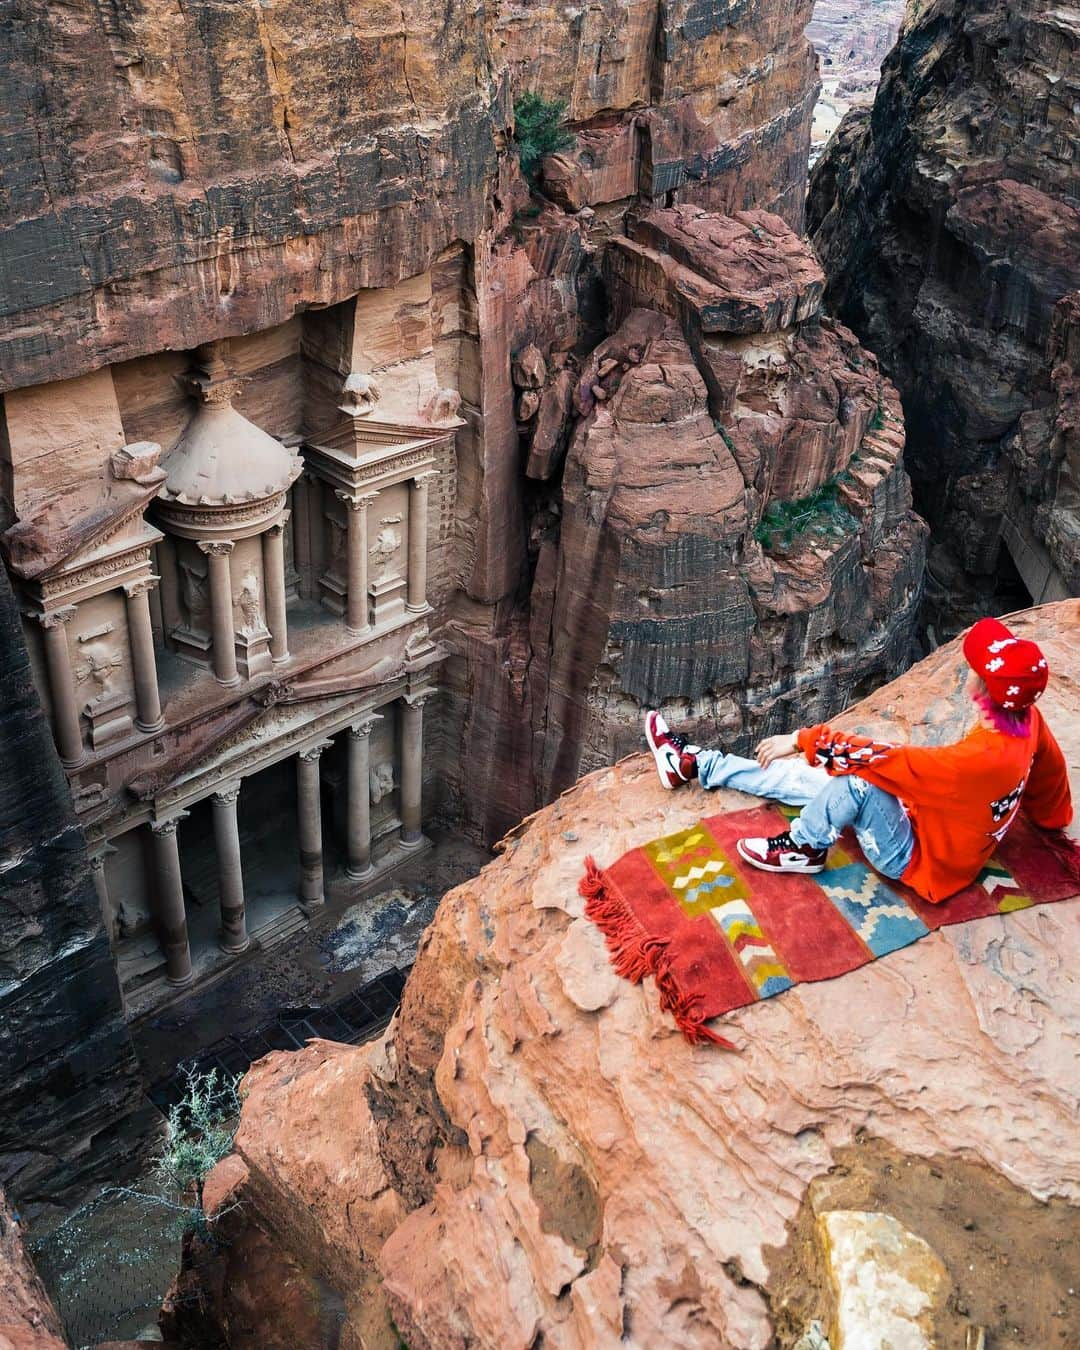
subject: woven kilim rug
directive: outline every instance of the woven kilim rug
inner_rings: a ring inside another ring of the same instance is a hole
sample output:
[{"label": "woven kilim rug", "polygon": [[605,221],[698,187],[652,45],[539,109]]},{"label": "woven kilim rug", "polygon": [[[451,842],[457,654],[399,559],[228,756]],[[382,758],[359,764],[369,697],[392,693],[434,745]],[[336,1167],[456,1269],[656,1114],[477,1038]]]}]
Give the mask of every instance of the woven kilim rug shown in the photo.
[{"label": "woven kilim rug", "polygon": [[798,983],[833,978],[909,944],[943,926],[1080,895],[1080,852],[1062,836],[1047,834],[1018,817],[990,863],[971,886],[941,904],[929,904],[899,882],[885,880],[868,866],[852,835],[846,833],[830,853],[827,869],[816,875],[779,875],[756,870],[740,858],[734,845],[741,836],[771,836],[783,831],[796,811],[765,805],[745,811],[710,817],[685,830],[633,849],[605,870],[588,858],[580,890],[587,902],[586,913],[603,931],[615,970],[635,983],[652,974],[657,983],[662,1007],[672,1014],[687,1038],[735,1048],[704,1023],[728,1011],[778,995]]}]

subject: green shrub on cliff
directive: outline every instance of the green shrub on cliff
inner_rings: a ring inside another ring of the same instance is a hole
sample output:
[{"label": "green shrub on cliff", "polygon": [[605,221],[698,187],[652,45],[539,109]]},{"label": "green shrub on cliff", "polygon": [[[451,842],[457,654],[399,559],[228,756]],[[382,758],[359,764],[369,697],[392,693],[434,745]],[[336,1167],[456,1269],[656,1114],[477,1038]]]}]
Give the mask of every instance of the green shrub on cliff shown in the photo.
[{"label": "green shrub on cliff", "polygon": [[567,148],[573,144],[575,138],[562,126],[567,106],[564,100],[545,100],[541,95],[527,91],[516,100],[514,106],[515,126],[514,137],[523,174],[530,183],[534,182],[537,171],[544,156]]},{"label": "green shrub on cliff", "polygon": [[203,1189],[205,1179],[216,1164],[231,1152],[239,1114],[238,1078],[218,1077],[216,1070],[202,1072],[188,1071],[184,1097],[168,1110],[164,1133],[156,1159],[157,1176],[164,1187],[181,1197],[188,1196],[194,1191],[196,1225],[204,1224]]},{"label": "green shrub on cliff", "polygon": [[839,485],[849,476],[845,470],[826,482],[812,493],[801,499],[786,502],[776,501],[769,505],[753,532],[753,537],[768,551],[783,551],[791,546],[800,535],[808,531],[822,536],[837,537],[848,533],[858,526],[856,519],[841,502],[838,492]]}]

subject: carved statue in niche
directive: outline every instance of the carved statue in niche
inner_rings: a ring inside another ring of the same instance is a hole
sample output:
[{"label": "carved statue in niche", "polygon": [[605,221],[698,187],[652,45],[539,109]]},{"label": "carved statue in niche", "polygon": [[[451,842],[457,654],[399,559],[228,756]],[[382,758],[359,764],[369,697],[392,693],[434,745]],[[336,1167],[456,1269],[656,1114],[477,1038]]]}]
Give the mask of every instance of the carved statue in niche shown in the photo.
[{"label": "carved statue in niche", "polygon": [[260,603],[260,591],[259,582],[253,568],[249,565],[243,576],[240,590],[234,595],[234,605],[239,609],[241,617],[241,633],[251,635],[262,631],[263,625]]},{"label": "carved statue in niche", "polygon": [[402,543],[402,534],[393,526],[401,520],[401,516],[385,517],[380,523],[382,527],[378,533],[369,551],[369,555],[372,561],[376,580],[382,580],[386,578],[394,558]]},{"label": "carved statue in niche", "polygon": [[366,372],[353,372],[348,375],[343,386],[343,401],[339,406],[343,412],[354,417],[367,416],[371,414],[381,396],[381,388],[373,376]]},{"label": "carved statue in niche", "polygon": [[180,559],[181,584],[181,600],[186,614],[187,628],[193,632],[205,631],[209,626],[210,607],[207,571],[198,571],[191,563]]},{"label": "carved statue in niche", "polygon": [[138,911],[130,909],[125,900],[122,898],[115,902],[113,913],[114,931],[114,937],[118,939],[125,939],[135,935],[138,930],[141,916]]},{"label": "carved statue in niche", "polygon": [[424,419],[434,425],[450,424],[458,422],[462,398],[458,391],[448,388],[440,388],[430,399],[423,412]]},{"label": "carved statue in niche", "polygon": [[391,761],[383,761],[371,767],[369,775],[370,800],[372,805],[377,805],[390,795],[395,789],[394,767]]},{"label": "carved statue in niche", "polygon": [[338,521],[331,516],[326,516],[330,531],[330,571],[336,575],[344,575],[345,569],[347,542],[346,530]]},{"label": "carved statue in niche", "polygon": [[121,665],[121,659],[119,650],[100,643],[86,646],[83,652],[83,659],[74,669],[76,681],[80,686],[86,684],[91,685],[89,705],[99,703],[111,693],[112,678]]}]

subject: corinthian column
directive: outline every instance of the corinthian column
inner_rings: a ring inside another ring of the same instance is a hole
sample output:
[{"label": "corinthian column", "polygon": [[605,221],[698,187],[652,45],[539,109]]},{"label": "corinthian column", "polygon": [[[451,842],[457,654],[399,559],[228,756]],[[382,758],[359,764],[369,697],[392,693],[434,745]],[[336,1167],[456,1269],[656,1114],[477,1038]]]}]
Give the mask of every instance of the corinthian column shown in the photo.
[{"label": "corinthian column", "polygon": [[294,482],[292,491],[295,565],[300,578],[299,591],[304,598],[311,598],[316,594],[311,567],[311,532],[308,475],[305,471]]},{"label": "corinthian column", "polygon": [[269,527],[262,535],[263,574],[267,613],[267,622],[271,635],[270,648],[274,664],[283,664],[289,660],[287,629],[285,564],[283,534],[290,513],[284,512],[281,521]]},{"label": "corinthian column", "polygon": [[408,571],[407,610],[421,612],[427,609],[426,589],[427,581],[428,522],[428,491],[430,482],[438,475],[433,471],[418,475],[413,479],[408,522]]},{"label": "corinthian column", "polygon": [[370,734],[378,718],[372,716],[352,726],[348,730],[347,820],[347,861],[346,874],[350,879],[359,880],[372,876],[370,816]]},{"label": "corinthian column", "polygon": [[241,784],[237,782],[224,787],[212,795],[211,801],[218,869],[218,884],[221,919],[220,948],[226,952],[234,955],[245,951],[249,945],[245,914],[245,900],[237,812],[237,805]]},{"label": "corinthian column", "polygon": [[158,578],[148,578],[124,585],[130,646],[134,678],[137,716],[136,725],[142,732],[153,733],[165,726],[160,701],[149,599],[149,592],[157,583]]},{"label": "corinthian column", "polygon": [[191,982],[193,975],[188,936],[177,836],[178,823],[186,813],[182,813],[170,819],[150,824],[153,840],[155,909],[165,956],[168,982],[175,986],[184,986]]},{"label": "corinthian column", "polygon": [[423,706],[433,694],[434,690],[426,690],[413,694],[406,694],[402,700],[401,773],[401,843],[406,847],[417,847],[422,841]]},{"label": "corinthian column", "polygon": [[106,857],[116,851],[114,847],[110,845],[103,839],[89,846],[88,858],[91,875],[103,920],[107,929],[111,933],[113,929],[113,917],[106,876]]},{"label": "corinthian column", "polygon": [[368,631],[369,627],[367,510],[377,494],[355,494],[338,490],[335,495],[345,504],[347,519],[347,570],[346,627],[350,632],[358,634]]},{"label": "corinthian column", "polygon": [[66,624],[77,614],[77,606],[69,606],[37,617],[43,629],[44,646],[56,740],[62,762],[66,768],[76,768],[85,758],[86,754],[83,742],[66,628]]},{"label": "corinthian column", "polygon": [[234,547],[233,541],[198,541],[198,547],[208,558],[213,646],[213,671],[217,681],[228,688],[240,684],[236,661],[232,592],[229,557]]},{"label": "corinthian column", "polygon": [[326,741],[299,753],[297,757],[298,813],[298,834],[301,866],[300,901],[306,911],[324,905],[323,864],[320,779],[319,761],[322,753],[332,742]]}]

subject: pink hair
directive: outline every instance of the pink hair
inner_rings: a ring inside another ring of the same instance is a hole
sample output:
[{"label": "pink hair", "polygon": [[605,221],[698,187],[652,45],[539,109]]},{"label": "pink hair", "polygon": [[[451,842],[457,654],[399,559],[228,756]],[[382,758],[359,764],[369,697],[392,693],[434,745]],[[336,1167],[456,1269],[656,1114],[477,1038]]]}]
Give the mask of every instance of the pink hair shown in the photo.
[{"label": "pink hair", "polygon": [[1029,735],[1031,722],[1030,707],[1017,710],[1004,709],[992,699],[984,684],[980,680],[980,688],[972,696],[973,700],[996,730],[1006,735],[1019,738]]}]

